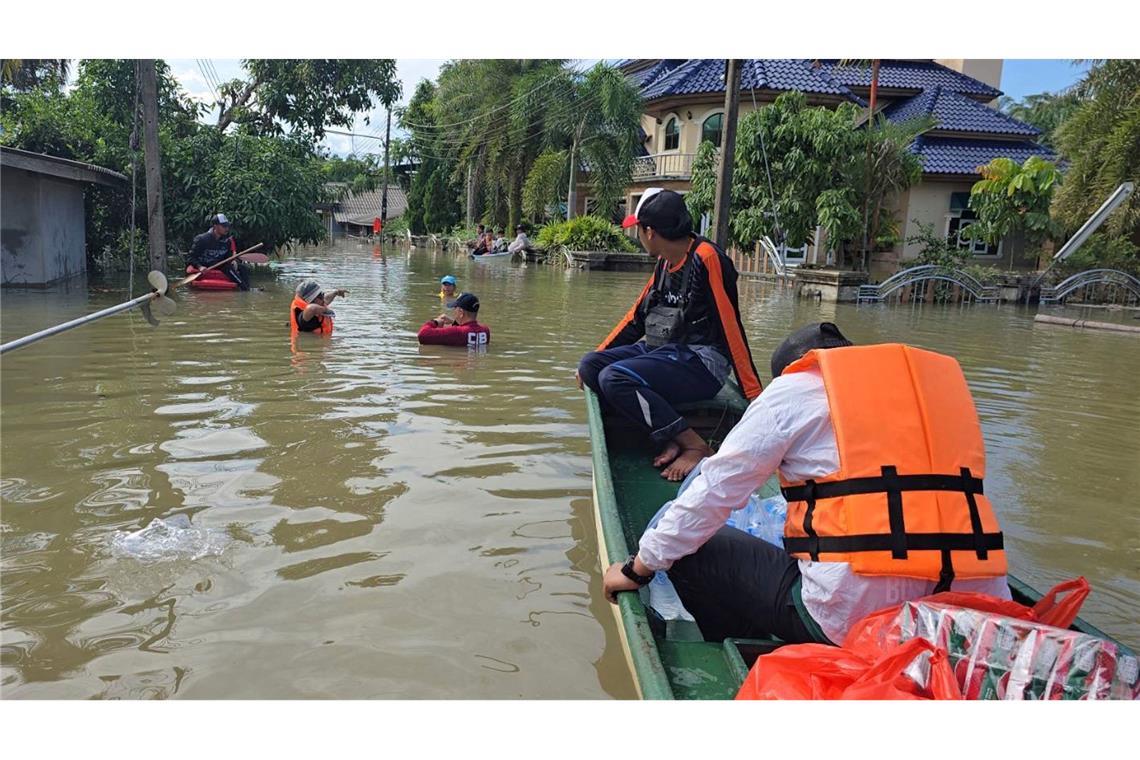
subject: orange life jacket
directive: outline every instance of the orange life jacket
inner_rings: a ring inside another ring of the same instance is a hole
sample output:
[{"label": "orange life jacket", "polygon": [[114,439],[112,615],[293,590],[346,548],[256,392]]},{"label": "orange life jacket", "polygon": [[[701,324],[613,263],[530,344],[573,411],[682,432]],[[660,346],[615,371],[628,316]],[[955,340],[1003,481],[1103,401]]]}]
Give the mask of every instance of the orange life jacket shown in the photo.
[{"label": "orange life jacket", "polygon": [[822,375],[837,443],[840,469],[824,478],[782,483],[788,506],[784,548],[802,560],[847,562],[860,575],[912,577],[939,581],[937,591],[946,589],[955,576],[965,578],[995,577],[1006,574],[1006,559],[998,520],[982,489],[985,467],[984,442],[974,404],[961,368],[951,357],[899,344],[885,344],[813,350],[787,368],[784,374],[818,368]]},{"label": "orange life jacket", "polygon": [[[296,336],[300,331],[298,323],[298,309],[302,312],[309,304],[299,297],[295,296],[290,307],[289,316],[289,322],[291,329],[291,335]],[[320,335],[331,335],[333,331],[334,323],[333,317],[328,314],[317,317],[319,324],[317,329],[310,331],[305,331],[309,334]]]}]

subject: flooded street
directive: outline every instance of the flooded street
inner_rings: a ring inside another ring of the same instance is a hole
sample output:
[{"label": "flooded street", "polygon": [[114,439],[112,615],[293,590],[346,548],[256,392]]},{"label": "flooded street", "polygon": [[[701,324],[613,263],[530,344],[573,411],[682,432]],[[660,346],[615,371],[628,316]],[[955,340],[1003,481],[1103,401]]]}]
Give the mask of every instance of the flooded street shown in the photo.
[{"label": "flooded street", "polygon": [[[0,432],[2,692],[4,698],[629,698],[636,694],[601,592],[592,515],[589,447],[584,402],[572,379],[579,356],[593,348],[634,300],[646,274],[567,271],[501,262],[473,262],[440,252],[377,249],[351,241],[297,253],[253,276],[262,293],[178,292],[179,312],[152,329],[137,312],[109,318],[4,356]],[[891,308],[801,303],[770,283],[741,282],[742,312],[757,366],[767,382],[770,351],[793,326],[823,319],[836,321],[855,342],[904,341],[957,356],[975,395],[988,447],[987,491],[1003,523],[1013,573],[1042,590],[1063,579],[1085,574],[1094,588],[1082,616],[1134,648],[1140,647],[1140,385],[1140,345],[1134,335],[1033,326],[1033,312],[1006,306]],[[449,272],[483,301],[479,319],[493,330],[484,353],[417,345],[414,332],[441,309],[437,281]],[[118,282],[113,292],[4,291],[0,314],[4,341],[126,299]],[[305,276],[351,292],[336,304],[336,332],[330,341],[303,335],[293,347],[286,320],[292,289]],[[169,552],[147,557],[128,536],[162,517]]]}]

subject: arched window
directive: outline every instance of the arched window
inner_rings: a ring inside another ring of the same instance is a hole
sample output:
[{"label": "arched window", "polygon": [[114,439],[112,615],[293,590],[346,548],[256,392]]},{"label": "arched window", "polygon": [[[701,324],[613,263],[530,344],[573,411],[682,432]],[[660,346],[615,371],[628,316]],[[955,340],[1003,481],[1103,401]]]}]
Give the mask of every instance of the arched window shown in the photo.
[{"label": "arched window", "polygon": [[721,144],[722,135],[723,117],[723,113],[718,113],[708,117],[703,123],[701,141],[709,141],[719,148]]},{"label": "arched window", "polygon": [[676,118],[670,118],[665,127],[665,150],[676,150],[679,146],[679,130]]}]

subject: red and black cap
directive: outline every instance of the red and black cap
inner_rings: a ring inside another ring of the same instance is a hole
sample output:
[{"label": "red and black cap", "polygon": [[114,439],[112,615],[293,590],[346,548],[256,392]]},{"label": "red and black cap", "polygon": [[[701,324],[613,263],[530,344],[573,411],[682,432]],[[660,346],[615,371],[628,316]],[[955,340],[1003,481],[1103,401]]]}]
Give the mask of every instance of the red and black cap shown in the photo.
[{"label": "red and black cap", "polygon": [[628,215],[623,221],[623,229],[638,224],[652,228],[666,238],[675,239],[687,236],[692,230],[692,219],[683,197],[677,192],[660,188],[648,188],[641,197],[633,214]]}]

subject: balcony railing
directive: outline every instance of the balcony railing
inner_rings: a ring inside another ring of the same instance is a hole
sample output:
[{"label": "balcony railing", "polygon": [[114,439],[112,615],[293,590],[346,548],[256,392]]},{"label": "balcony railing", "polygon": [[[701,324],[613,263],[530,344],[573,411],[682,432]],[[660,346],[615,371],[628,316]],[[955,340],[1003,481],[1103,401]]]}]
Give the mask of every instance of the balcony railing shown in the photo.
[{"label": "balcony railing", "polygon": [[687,180],[691,178],[693,160],[696,154],[667,153],[669,154],[655,154],[636,158],[633,167],[632,177],[634,181],[641,181],[661,179],[678,179]]}]

